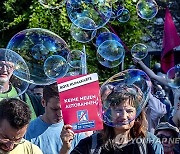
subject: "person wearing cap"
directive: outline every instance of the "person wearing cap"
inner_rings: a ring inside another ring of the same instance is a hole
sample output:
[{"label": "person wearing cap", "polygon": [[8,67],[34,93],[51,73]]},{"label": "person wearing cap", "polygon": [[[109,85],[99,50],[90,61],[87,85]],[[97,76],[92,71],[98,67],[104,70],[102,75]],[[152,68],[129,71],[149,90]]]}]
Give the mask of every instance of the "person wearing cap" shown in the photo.
[{"label": "person wearing cap", "polygon": [[[162,122],[158,124],[155,130],[155,135],[160,139],[164,149],[164,153],[167,154],[179,154],[180,150],[179,152],[179,145],[180,145],[179,143],[180,139],[178,139],[179,133],[179,129],[176,127],[167,122]],[[177,144],[177,148],[175,148],[175,144]]]},{"label": "person wearing cap", "polygon": [[[2,100],[6,98],[13,98],[18,96],[18,91],[21,90],[17,88],[12,85],[10,81],[11,80],[13,76],[13,72],[15,68],[13,67],[15,67],[13,63],[5,60],[5,52],[0,52],[0,100]],[[40,99],[32,94],[33,93],[25,93],[18,97],[21,99],[25,102],[27,103],[31,110],[32,114],[31,113],[31,118],[32,120],[36,118],[36,116],[38,116],[44,112],[41,103],[38,103],[38,102]]]}]

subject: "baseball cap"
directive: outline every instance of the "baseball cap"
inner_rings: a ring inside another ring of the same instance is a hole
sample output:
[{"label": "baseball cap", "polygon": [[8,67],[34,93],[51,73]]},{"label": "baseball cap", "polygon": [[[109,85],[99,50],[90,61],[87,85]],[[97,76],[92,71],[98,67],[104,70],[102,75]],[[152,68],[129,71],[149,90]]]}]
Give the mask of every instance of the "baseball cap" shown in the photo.
[{"label": "baseball cap", "polygon": [[167,122],[162,122],[160,123],[159,123],[155,129],[155,134],[159,133],[158,132],[158,131],[163,130],[172,130],[176,135],[177,138],[179,134],[179,129],[176,127]]}]

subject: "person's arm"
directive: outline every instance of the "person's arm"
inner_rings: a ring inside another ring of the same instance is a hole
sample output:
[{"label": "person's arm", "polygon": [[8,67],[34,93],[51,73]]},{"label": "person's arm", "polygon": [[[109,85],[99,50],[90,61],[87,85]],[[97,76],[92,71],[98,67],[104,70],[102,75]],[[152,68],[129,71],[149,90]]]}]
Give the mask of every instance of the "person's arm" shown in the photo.
[{"label": "person's arm", "polygon": [[161,77],[157,75],[148,67],[142,62],[142,60],[134,58],[133,57],[133,61],[135,64],[139,64],[139,65],[145,73],[147,73],[148,76],[153,79],[166,86],[168,86],[168,84],[165,78]]},{"label": "person's arm", "polygon": [[148,106],[151,110],[150,115],[151,119],[155,122],[157,122],[159,119],[160,118],[167,113],[166,109],[166,105],[161,102],[160,100],[155,97],[150,93],[148,104]]}]

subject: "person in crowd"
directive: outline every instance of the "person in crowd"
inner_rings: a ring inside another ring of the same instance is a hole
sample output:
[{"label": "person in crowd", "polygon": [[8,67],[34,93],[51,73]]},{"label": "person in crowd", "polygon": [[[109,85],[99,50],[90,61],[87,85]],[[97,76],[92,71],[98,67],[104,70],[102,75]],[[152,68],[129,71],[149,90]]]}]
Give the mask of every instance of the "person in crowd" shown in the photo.
[{"label": "person in crowd", "polygon": [[[176,127],[175,127],[169,123],[167,122],[162,122],[158,124],[155,130],[155,135],[160,139],[164,149],[164,153],[167,154],[178,154],[180,153],[179,148],[179,143],[180,139],[178,139],[179,133],[179,129]],[[175,148],[176,143],[177,145]]]},{"label": "person in crowd", "polygon": [[[62,142],[60,136],[62,129],[64,125],[62,114],[61,106],[59,100],[59,95],[58,90],[57,83],[53,83],[55,84],[45,86],[43,90],[43,94],[42,103],[45,109],[45,113],[41,116],[38,117],[30,123],[26,135],[25,133],[25,138],[40,147],[44,154],[55,154],[59,153],[63,143]],[[71,149],[73,149],[78,143],[82,138],[85,138],[85,134],[82,133],[74,135],[72,142]]]},{"label": "person in crowd", "polygon": [[164,78],[155,74],[155,73],[142,62],[142,60],[134,58],[133,59],[133,60],[135,64],[139,64],[139,65],[142,69],[145,73],[146,72],[149,77],[157,81],[161,84],[167,86],[172,89],[174,98],[174,107],[173,116],[171,117],[170,118],[169,122],[173,125],[179,128],[180,126],[180,108],[179,110],[180,102],[180,88],[174,88],[170,87],[166,79],[167,78]]},{"label": "person in crowd", "polygon": [[4,99],[0,101],[0,153],[3,154],[42,154],[42,152],[39,148],[39,147],[24,139],[23,138],[24,135],[26,131],[31,118],[31,112],[27,104],[21,100],[16,98],[7,98],[9,99]]},{"label": "person in crowd", "polygon": [[[112,125],[104,121],[104,127],[102,131],[95,133],[89,137],[86,138],[80,141],[78,145],[74,149],[70,154],[94,154],[92,153],[105,154],[117,153],[120,154],[143,154],[150,153],[163,154],[163,148],[160,142],[155,143],[151,140],[158,139],[151,133],[147,133],[147,122],[144,111],[140,112],[140,114],[136,117],[137,112],[136,111],[137,107],[143,98],[143,94],[140,89],[135,86],[126,86],[119,88],[115,86],[109,85],[104,85],[101,89],[101,93],[102,103],[110,103],[110,111],[112,115],[113,119],[112,121]],[[62,142],[63,140],[63,145],[61,149],[60,154],[67,154],[71,147],[71,143],[75,133],[71,130],[72,126],[68,125],[65,125],[61,134]],[[143,142],[147,138],[149,138],[149,142]],[[142,142],[136,142],[139,138]]]},{"label": "person in crowd", "polygon": [[160,120],[166,113],[166,105],[162,103],[159,99],[153,96],[152,93],[150,93],[149,98],[146,109],[146,115],[148,123],[148,131],[149,131],[154,134],[155,127],[159,124]]},{"label": "person in crowd", "polygon": [[[10,98],[17,97],[18,95],[18,90],[20,89],[17,89],[12,85],[10,81],[13,76],[14,66],[13,62],[5,61],[5,53],[3,52],[1,53],[0,51],[0,100],[4,99],[5,98]],[[43,113],[44,112],[43,109],[42,105],[38,102],[40,101],[39,97],[34,96],[32,93],[23,93],[19,98],[23,100],[23,101],[27,103],[30,108],[32,113],[31,118],[34,119],[39,115]]]}]

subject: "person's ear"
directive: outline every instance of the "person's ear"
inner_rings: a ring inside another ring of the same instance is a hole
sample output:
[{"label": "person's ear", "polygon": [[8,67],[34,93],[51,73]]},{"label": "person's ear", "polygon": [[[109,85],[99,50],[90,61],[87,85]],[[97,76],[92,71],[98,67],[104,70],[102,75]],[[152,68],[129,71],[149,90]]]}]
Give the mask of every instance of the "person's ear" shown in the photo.
[{"label": "person's ear", "polygon": [[48,106],[45,104],[47,104],[45,100],[42,98],[41,103],[43,107],[44,107]]}]

